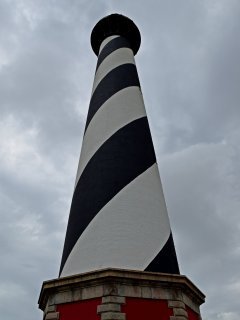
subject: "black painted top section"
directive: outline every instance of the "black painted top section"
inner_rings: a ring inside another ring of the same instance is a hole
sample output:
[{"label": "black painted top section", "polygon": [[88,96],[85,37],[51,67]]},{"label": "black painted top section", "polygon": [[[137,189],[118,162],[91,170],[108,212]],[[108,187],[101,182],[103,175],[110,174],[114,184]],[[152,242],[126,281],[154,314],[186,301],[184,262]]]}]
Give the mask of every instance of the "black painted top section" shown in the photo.
[{"label": "black painted top section", "polygon": [[95,26],[92,31],[91,38],[91,42],[92,48],[95,54],[98,56],[101,43],[108,37],[114,35],[119,35],[124,37],[128,40],[135,55],[140,47],[141,40],[141,36],[139,31],[137,27],[134,22],[125,16],[118,14],[112,14],[105,17],[98,22]]}]

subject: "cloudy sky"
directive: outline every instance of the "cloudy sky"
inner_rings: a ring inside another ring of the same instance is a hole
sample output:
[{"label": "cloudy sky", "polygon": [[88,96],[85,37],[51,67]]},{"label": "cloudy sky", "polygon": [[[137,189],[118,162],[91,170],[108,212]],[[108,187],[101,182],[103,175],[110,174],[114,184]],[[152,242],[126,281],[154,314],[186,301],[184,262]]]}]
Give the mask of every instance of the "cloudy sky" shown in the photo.
[{"label": "cloudy sky", "polygon": [[57,277],[58,273],[80,149],[96,63],[96,58],[90,46],[89,38],[92,28],[101,17],[114,12],[122,13],[133,19],[141,31],[142,44],[136,60],[155,147],[173,231],[181,272],[189,277],[206,295],[206,302],[201,308],[203,320],[237,320],[240,316],[239,298],[240,294],[240,146],[240,107],[240,37],[240,0],[133,0],[129,1],[103,0],[0,0],[0,215],[0,313],[3,320],[22,320],[42,319],[42,313],[38,309],[37,302],[42,282]]}]

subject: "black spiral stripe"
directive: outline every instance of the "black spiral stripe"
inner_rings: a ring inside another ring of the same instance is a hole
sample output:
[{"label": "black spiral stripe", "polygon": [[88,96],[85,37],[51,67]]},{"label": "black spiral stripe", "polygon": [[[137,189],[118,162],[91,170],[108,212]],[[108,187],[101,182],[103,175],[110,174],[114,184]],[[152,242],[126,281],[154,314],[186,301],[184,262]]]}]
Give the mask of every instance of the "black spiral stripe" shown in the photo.
[{"label": "black spiral stripe", "polygon": [[98,57],[98,60],[96,70],[97,72],[97,70],[100,65],[105,59],[107,57],[112,53],[117,50],[121,48],[127,48],[131,49],[131,47],[129,43],[125,38],[121,37],[117,37],[109,41],[104,47],[101,51]]},{"label": "black spiral stripe", "polygon": [[145,269],[145,271],[167,273],[178,274],[180,273],[178,263],[176,257],[176,253],[172,235],[172,233],[170,233],[170,235],[167,241],[164,246],[157,255]]},{"label": "black spiral stripe", "polygon": [[115,68],[108,73],[100,82],[94,92],[91,99],[87,119],[85,128],[85,132],[91,120],[100,107],[111,97],[116,93],[125,88],[132,86],[140,86],[139,80],[135,64],[124,64]]}]

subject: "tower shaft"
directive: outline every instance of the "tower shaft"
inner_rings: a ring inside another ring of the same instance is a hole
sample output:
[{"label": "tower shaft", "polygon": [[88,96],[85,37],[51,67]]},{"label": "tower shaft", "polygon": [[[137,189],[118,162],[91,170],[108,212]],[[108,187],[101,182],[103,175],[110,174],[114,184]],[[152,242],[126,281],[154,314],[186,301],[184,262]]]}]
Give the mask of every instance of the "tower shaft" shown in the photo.
[{"label": "tower shaft", "polygon": [[96,70],[85,130],[66,236],[60,271],[60,277],[109,267],[172,273],[179,273],[177,261],[165,202],[153,145],[134,58],[133,48],[128,38],[121,35],[116,33],[105,38],[100,45]]}]

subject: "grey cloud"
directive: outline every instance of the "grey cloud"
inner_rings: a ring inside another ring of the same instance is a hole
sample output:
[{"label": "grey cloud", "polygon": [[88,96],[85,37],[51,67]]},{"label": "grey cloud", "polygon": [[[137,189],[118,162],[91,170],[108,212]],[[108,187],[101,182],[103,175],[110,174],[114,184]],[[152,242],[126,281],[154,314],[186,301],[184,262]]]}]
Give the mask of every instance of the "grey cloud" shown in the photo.
[{"label": "grey cloud", "polygon": [[[240,186],[238,177],[233,175],[236,170],[234,157],[230,146],[224,143],[193,146],[181,151],[163,157],[162,168],[162,178],[169,210],[176,237],[177,249],[179,256],[181,270],[198,283],[200,278],[202,290],[207,292],[207,304],[203,308],[210,308],[215,317],[225,310],[238,313],[238,298],[234,299],[234,294],[230,284],[239,283],[239,267],[240,259],[238,250],[239,236],[239,225],[238,212],[240,203],[236,193]],[[225,301],[226,291],[232,297],[231,301]],[[216,295],[216,284],[219,289]]]}]

